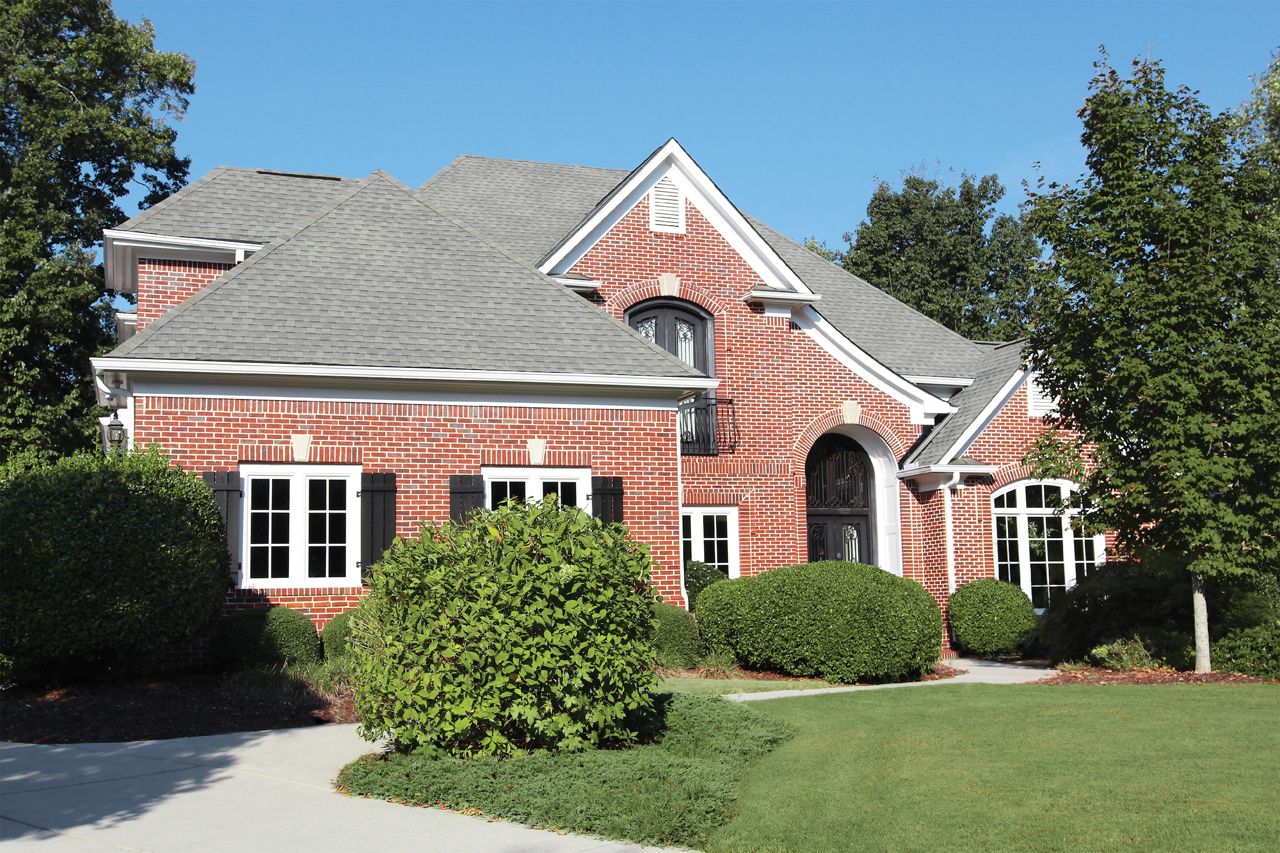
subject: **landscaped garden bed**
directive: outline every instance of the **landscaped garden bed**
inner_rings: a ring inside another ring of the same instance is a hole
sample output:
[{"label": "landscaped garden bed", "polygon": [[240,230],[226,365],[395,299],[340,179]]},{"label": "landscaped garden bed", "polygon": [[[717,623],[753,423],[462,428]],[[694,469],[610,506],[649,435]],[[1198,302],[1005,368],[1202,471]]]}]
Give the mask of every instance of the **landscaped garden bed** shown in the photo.
[{"label": "landscaped garden bed", "polygon": [[345,723],[356,722],[350,689],[324,682],[308,668],[273,668],[222,673],[193,673],[118,682],[82,682],[62,687],[12,687],[0,692],[0,740],[33,743],[82,743],[159,739],[303,726],[332,722]]},{"label": "landscaped garden bed", "polygon": [[1130,670],[1120,670],[1091,666],[1074,666],[1064,668],[1036,683],[1051,685],[1073,685],[1088,684],[1101,685],[1214,684],[1280,683],[1277,679],[1265,679],[1237,673],[1223,672],[1195,673],[1164,667]]}]

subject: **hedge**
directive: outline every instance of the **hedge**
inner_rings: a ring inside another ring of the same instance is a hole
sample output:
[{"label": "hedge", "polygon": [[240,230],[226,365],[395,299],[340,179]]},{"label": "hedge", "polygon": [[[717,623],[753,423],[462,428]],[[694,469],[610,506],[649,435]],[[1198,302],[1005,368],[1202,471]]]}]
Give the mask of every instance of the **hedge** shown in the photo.
[{"label": "hedge", "polygon": [[626,530],[549,499],[533,503],[511,502],[472,514],[468,521],[423,526],[419,539],[401,541],[372,569],[370,596],[352,623],[351,649],[356,705],[366,739],[386,739],[400,751],[441,749],[455,755],[509,755],[524,751],[578,749],[629,742],[634,736],[631,720],[651,709],[654,679],[653,610],[648,549],[626,537]]},{"label": "hedge", "polygon": [[355,610],[349,610],[336,615],[325,624],[320,634],[322,642],[325,659],[334,659],[347,656],[348,650],[348,641],[351,631],[350,624]]},{"label": "hedge", "polygon": [[198,477],[171,466],[162,452],[152,450],[129,454],[81,454],[22,470],[9,469],[0,480],[0,651],[12,658],[15,675],[44,677],[90,671],[96,676],[123,675],[148,668],[153,651],[184,642],[205,629],[218,611],[229,578],[225,535],[219,512],[210,490]]},{"label": "hedge", "polygon": [[696,602],[699,596],[705,589],[713,584],[727,579],[727,574],[719,569],[699,561],[688,561],[685,566],[685,588],[690,611],[696,611]]},{"label": "hedge", "polygon": [[942,617],[932,597],[919,584],[871,566],[833,561],[785,567],[756,576],[713,585],[699,599],[699,623],[708,647],[730,651],[747,667],[800,676],[816,676],[835,682],[902,680],[930,671],[941,655]]},{"label": "hedge", "polygon": [[686,668],[696,666],[701,656],[701,643],[699,639],[697,626],[691,613],[682,608],[662,602],[657,602],[654,606],[654,615],[656,622],[654,644],[658,665],[674,668]]},{"label": "hedge", "polygon": [[313,623],[305,613],[286,607],[274,606],[267,608],[231,613],[218,619],[215,625],[211,645],[213,659],[225,666],[233,667],[281,664],[311,664],[321,660],[321,642]]},{"label": "hedge", "polygon": [[1212,646],[1211,657],[1215,671],[1236,672],[1258,677],[1280,679],[1280,620],[1267,624],[1234,631]]},{"label": "hedge", "polygon": [[960,649],[981,658],[988,658],[1018,654],[1023,651],[1037,625],[1034,607],[1020,587],[993,579],[982,579],[965,584],[950,596],[948,612],[954,639]]}]

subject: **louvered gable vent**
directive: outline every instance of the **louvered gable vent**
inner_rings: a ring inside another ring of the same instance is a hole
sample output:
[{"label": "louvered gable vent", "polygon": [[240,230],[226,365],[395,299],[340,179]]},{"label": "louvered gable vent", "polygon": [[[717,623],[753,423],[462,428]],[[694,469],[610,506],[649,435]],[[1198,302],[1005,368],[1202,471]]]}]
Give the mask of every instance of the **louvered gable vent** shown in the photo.
[{"label": "louvered gable vent", "polygon": [[680,190],[669,177],[664,177],[655,184],[650,193],[650,226],[653,231],[682,233],[685,229],[683,200]]}]

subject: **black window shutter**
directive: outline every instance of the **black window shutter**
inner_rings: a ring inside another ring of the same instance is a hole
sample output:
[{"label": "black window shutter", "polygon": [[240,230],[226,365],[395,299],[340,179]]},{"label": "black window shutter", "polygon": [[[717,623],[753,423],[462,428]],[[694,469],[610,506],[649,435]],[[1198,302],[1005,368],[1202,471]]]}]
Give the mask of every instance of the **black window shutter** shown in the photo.
[{"label": "black window shutter", "polygon": [[233,578],[238,576],[239,569],[237,558],[239,554],[242,512],[242,497],[240,477],[238,471],[213,471],[203,473],[203,480],[211,489],[224,523],[229,561],[229,569]]},{"label": "black window shutter", "polygon": [[361,562],[362,574],[366,574],[371,567],[382,558],[395,536],[396,524],[396,474],[392,472],[379,473],[373,472],[363,472],[361,478],[360,500],[361,512]]},{"label": "black window shutter", "polygon": [[623,523],[623,485],[621,477],[605,477],[593,476],[591,484],[592,494],[592,508],[593,514],[608,523]]},{"label": "black window shutter", "polygon": [[453,475],[449,477],[450,497],[450,519],[457,521],[463,521],[474,511],[484,507],[484,483],[481,475]]}]

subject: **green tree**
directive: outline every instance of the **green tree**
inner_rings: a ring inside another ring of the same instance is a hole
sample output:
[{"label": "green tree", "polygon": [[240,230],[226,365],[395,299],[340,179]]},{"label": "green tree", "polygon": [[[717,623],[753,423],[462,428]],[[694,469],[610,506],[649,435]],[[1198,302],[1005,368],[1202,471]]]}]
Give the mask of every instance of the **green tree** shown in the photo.
[{"label": "green tree", "polygon": [[0,314],[0,462],[21,455],[51,456],[90,446],[94,432],[94,399],[89,359],[108,344],[112,329],[108,295],[93,247],[104,229],[126,219],[118,203],[135,180],[148,190],[144,207],[183,186],[190,161],[175,154],[173,122],[181,118],[193,89],[194,64],[184,55],[156,51],[151,23],[133,24],[115,17],[108,0],[10,0],[0,7],[0,84],[3,88],[0,128]]},{"label": "green tree", "polygon": [[966,337],[988,340],[1006,340],[1021,337],[1025,333],[1026,316],[1040,276],[1040,246],[1019,217],[995,214],[995,206],[1005,193],[995,174],[976,179],[964,174],[956,188],[917,173],[904,174],[900,189],[882,181],[868,205],[867,216],[854,233],[844,235],[848,246],[840,259],[845,268]]},{"label": "green tree", "polygon": [[[1041,448],[1037,464],[1044,473],[1064,472],[1064,460],[1073,460],[1083,486],[1079,497],[1093,525],[1117,532],[1121,548],[1151,568],[1168,567],[1191,574],[1197,671],[1210,670],[1205,578],[1277,569],[1280,547],[1280,180],[1275,130],[1277,67],[1273,64],[1248,111],[1213,114],[1188,88],[1169,89],[1159,62],[1137,61],[1126,79],[1103,59],[1081,112],[1087,172],[1073,185],[1042,184],[1029,202],[1029,223],[1051,248],[1057,286],[1046,293],[1031,332],[1032,361],[1043,386],[1059,398],[1059,425],[1075,432],[1071,441]],[[1079,465],[1085,446],[1092,446],[1090,467]]]}]

